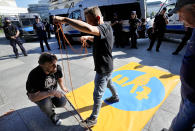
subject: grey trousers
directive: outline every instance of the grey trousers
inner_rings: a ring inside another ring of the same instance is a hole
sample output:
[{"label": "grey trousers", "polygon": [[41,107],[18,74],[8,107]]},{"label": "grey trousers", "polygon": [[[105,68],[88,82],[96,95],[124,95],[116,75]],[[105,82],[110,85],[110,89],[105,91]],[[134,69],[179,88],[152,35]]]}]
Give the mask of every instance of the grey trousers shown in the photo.
[{"label": "grey trousers", "polygon": [[46,98],[37,102],[35,102],[44,113],[46,113],[46,115],[50,118],[55,115],[54,108],[57,107],[64,107],[67,101],[65,97],[57,98],[59,97],[50,97]]}]

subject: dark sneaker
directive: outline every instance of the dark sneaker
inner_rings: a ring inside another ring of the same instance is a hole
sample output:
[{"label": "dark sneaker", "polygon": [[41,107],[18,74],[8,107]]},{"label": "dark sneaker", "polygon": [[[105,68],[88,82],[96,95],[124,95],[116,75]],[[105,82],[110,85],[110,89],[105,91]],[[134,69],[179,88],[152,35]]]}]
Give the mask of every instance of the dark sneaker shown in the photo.
[{"label": "dark sneaker", "polygon": [[130,48],[132,49],[139,49],[135,46],[134,46],[132,47]]},{"label": "dark sneaker", "polygon": [[24,53],[24,56],[28,56],[27,53]]},{"label": "dark sneaker", "polygon": [[95,124],[96,126],[97,120],[95,117],[94,119],[89,117],[90,118],[88,118],[85,120],[81,122],[80,123],[81,126],[85,128],[90,128],[94,126]]},{"label": "dark sneaker", "polygon": [[18,56],[20,55],[16,55],[16,58],[20,57]]},{"label": "dark sneaker", "polygon": [[111,97],[107,98],[106,97],[105,102],[111,103],[114,103],[119,102],[119,98],[114,96]]},{"label": "dark sneaker", "polygon": [[148,48],[147,51],[151,51],[152,50]]},{"label": "dark sneaker", "polygon": [[168,129],[164,128],[160,131],[170,131]]},{"label": "dark sneaker", "polygon": [[156,52],[159,52],[159,49],[156,49]]},{"label": "dark sneaker", "polygon": [[172,55],[178,55],[178,53],[177,52],[173,52]]},{"label": "dark sneaker", "polygon": [[61,125],[62,121],[63,120],[59,119],[58,115],[54,114],[51,118],[52,122],[56,125]]}]

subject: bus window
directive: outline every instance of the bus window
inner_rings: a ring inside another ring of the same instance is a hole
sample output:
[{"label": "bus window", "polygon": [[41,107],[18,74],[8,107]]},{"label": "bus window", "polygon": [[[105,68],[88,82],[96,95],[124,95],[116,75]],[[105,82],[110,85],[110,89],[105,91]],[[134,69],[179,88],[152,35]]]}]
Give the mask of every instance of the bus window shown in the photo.
[{"label": "bus window", "polygon": [[20,21],[12,21],[12,23],[16,26],[20,28],[21,26],[19,22]]},{"label": "bus window", "polygon": [[35,19],[31,18],[32,19],[21,19],[21,23],[22,21],[23,26],[31,26],[35,23]]},{"label": "bus window", "polygon": [[69,18],[74,19],[80,19],[81,18],[81,14],[80,10],[77,10],[73,12],[69,15]]}]

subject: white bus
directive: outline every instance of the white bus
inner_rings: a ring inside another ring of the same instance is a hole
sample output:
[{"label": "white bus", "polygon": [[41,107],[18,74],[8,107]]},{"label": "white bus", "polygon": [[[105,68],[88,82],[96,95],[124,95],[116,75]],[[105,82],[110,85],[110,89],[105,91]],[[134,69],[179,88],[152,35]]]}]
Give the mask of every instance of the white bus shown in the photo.
[{"label": "white bus", "polygon": [[[85,21],[84,12],[84,11],[87,7],[98,6],[100,9],[104,18],[105,23],[106,22],[110,22],[114,13],[117,13],[120,18],[122,19],[123,23],[123,31],[125,32],[129,32],[129,25],[128,20],[130,16],[130,12],[132,11],[136,11],[138,18],[146,18],[146,5],[145,0],[82,0],[73,7],[69,9],[70,10],[66,13],[70,15],[67,17],[74,19],[79,19]],[[78,41],[80,40],[81,32],[80,32],[77,30],[68,25],[64,25],[63,28],[64,33],[67,35],[71,36],[74,41]]]}]

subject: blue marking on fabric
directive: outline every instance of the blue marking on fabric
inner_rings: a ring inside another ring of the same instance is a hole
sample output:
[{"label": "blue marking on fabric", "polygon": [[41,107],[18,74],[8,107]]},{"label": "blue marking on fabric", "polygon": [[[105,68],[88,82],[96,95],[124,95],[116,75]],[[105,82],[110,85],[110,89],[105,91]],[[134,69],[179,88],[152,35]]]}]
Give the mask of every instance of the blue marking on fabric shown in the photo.
[{"label": "blue marking on fabric", "polygon": [[[142,111],[154,108],[162,102],[165,96],[165,89],[163,85],[160,80],[155,77],[150,77],[148,83],[142,86],[138,86],[134,93],[130,93],[135,84],[139,84],[139,82],[137,83],[133,83],[129,85],[125,86],[122,87],[123,84],[136,80],[136,78],[137,78],[147,73],[139,71],[131,70],[120,70],[122,71],[117,71],[113,72],[112,77],[113,78],[118,75],[122,75],[122,77],[117,80],[120,80],[125,77],[129,78],[128,79],[128,81],[127,81],[121,85],[120,85],[115,82],[113,82],[119,96],[120,100],[119,102],[111,104],[110,103],[106,103],[108,104],[115,108],[122,110],[129,111]],[[137,93],[143,92],[144,90],[143,86],[150,90],[152,91],[147,95],[149,97],[146,99],[144,98],[140,100],[136,98],[138,95]],[[103,97],[103,100],[111,96],[112,95],[108,88],[107,88]]]}]

